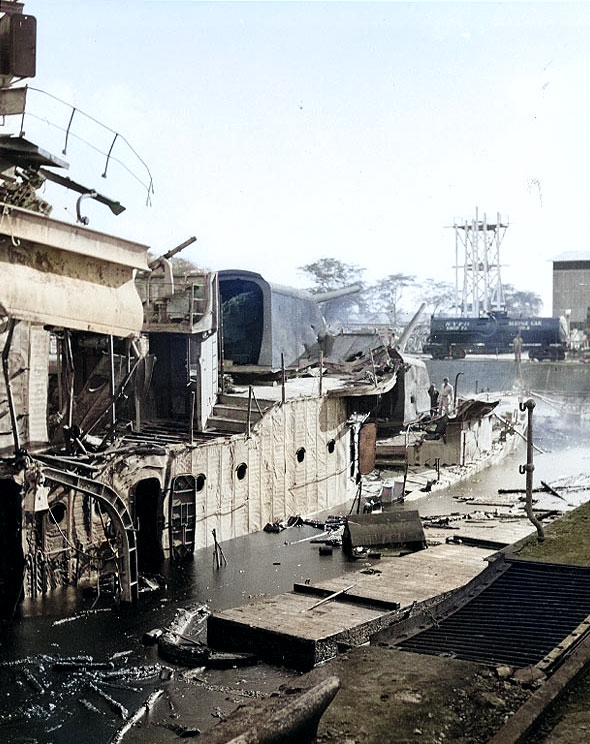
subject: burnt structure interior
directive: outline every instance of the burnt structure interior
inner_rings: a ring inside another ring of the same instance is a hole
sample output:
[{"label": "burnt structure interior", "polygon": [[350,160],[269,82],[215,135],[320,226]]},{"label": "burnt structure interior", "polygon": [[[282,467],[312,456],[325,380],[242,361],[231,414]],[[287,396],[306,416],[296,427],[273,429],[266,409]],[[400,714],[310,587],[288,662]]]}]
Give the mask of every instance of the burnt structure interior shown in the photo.
[{"label": "burnt structure interior", "polygon": [[190,397],[188,387],[191,381],[191,368],[195,360],[191,359],[195,351],[191,343],[190,336],[183,334],[160,334],[150,334],[150,353],[154,355],[155,361],[153,372],[153,386],[155,406],[155,417],[159,419],[181,419],[186,420],[190,415]]},{"label": "burnt structure interior", "polygon": [[263,293],[259,285],[251,281],[240,279],[224,279],[220,284],[223,323],[224,355],[227,360],[239,365],[257,365],[259,361],[264,328]]},{"label": "burnt structure interior", "polygon": [[133,498],[134,521],[137,527],[138,571],[148,573],[156,571],[160,566],[164,559],[161,536],[164,522],[163,516],[162,499],[160,484],[157,478],[148,478],[137,482]]},{"label": "burnt structure interior", "polygon": [[21,533],[22,526],[21,509],[21,488],[11,479],[3,477],[0,481],[0,533],[3,543],[0,553],[0,618],[9,618],[12,614],[22,590],[24,562]]}]

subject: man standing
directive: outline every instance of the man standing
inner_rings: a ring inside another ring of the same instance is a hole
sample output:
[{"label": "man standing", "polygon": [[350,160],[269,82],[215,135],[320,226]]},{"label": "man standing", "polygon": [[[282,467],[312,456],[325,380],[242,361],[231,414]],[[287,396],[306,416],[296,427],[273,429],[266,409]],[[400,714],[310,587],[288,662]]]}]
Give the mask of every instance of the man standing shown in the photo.
[{"label": "man standing", "polygon": [[430,411],[431,416],[435,416],[438,411],[439,393],[433,384],[431,384],[428,390],[429,395],[431,404]]},{"label": "man standing", "polygon": [[453,398],[453,386],[449,383],[448,378],[444,377],[443,383],[441,387],[439,396],[440,404],[440,413],[445,414],[449,412],[452,408]]},{"label": "man standing", "polygon": [[513,346],[515,361],[520,363],[521,357],[523,345],[523,340],[518,331],[512,342]]}]

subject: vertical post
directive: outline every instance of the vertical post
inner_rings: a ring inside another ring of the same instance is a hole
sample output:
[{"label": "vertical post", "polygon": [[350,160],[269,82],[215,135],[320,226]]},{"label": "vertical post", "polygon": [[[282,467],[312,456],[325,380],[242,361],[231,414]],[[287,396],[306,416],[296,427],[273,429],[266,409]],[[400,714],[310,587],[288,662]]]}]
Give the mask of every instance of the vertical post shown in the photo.
[{"label": "vertical post", "polygon": [[281,351],[281,375],[282,397],[282,403],[285,403],[286,398],[286,394],[285,387],[286,377],[284,357],[284,353]]},{"label": "vertical post", "polygon": [[323,392],[323,365],[324,357],[323,352],[324,351],[320,350],[319,371],[319,393],[320,397],[322,396]]},{"label": "vertical post", "polygon": [[455,220],[455,226],[454,224],[455,232],[455,316],[458,317],[460,316],[459,285],[459,239],[458,226]]},{"label": "vertical post", "polygon": [[217,289],[217,302],[219,323],[218,338],[218,346],[219,362],[218,367],[220,378],[218,381],[218,387],[222,395],[225,394],[225,377],[224,354],[224,336],[223,313],[223,305],[218,287]]},{"label": "vertical post", "polygon": [[532,505],[533,475],[534,468],[533,459],[533,410],[536,404],[531,398],[524,403],[519,403],[519,407],[522,412],[526,410],[528,415],[527,428],[527,463],[523,466],[519,466],[519,472],[526,475],[526,496],[525,503],[526,513],[529,520],[537,529],[538,539],[541,543],[544,539],[544,528],[533,512]]},{"label": "vertical post", "polygon": [[8,325],[8,330],[6,339],[2,353],[2,363],[5,386],[14,445],[14,455],[18,455],[20,448],[18,425],[11,383],[9,363],[9,355],[12,342],[13,334],[16,323],[15,318],[9,318]]},{"label": "vertical post", "polygon": [[65,339],[67,352],[68,372],[69,379],[68,380],[69,385],[68,394],[68,402],[67,425],[71,430],[73,422],[74,393],[75,377],[74,362],[72,348],[70,331],[66,329],[65,332]]},{"label": "vertical post", "polygon": [[374,382],[374,386],[377,387],[377,383],[376,370],[373,353],[371,349],[370,354],[371,362],[373,377]]},{"label": "vertical post", "polygon": [[456,411],[457,401],[457,394],[458,382],[459,376],[463,374],[463,373],[464,372],[460,371],[456,374],[455,378],[454,391],[453,406],[453,410]]},{"label": "vertical post", "polygon": [[253,390],[250,384],[248,392],[248,397],[247,420],[247,437],[250,438],[251,434],[251,416],[252,400],[252,396]]},{"label": "vertical post", "polygon": [[471,315],[473,317],[479,317],[480,312],[479,297],[479,224],[478,209],[476,206],[475,218],[472,224],[472,262],[473,284],[473,305]]},{"label": "vertical post", "polygon": [[192,446],[194,442],[194,418],[196,397],[196,393],[193,389],[191,392],[190,414],[189,425],[189,442]]},{"label": "vertical post", "polygon": [[485,313],[488,313],[490,309],[489,298],[489,263],[488,259],[489,253],[489,242],[487,216],[484,212],[483,227],[483,245],[484,249],[483,262],[483,269],[484,273],[483,282],[484,293],[483,302],[484,306],[483,309]]},{"label": "vertical post", "polygon": [[57,372],[58,394],[58,409],[60,413],[63,411],[64,402],[63,387],[63,350],[62,337],[60,333],[59,333],[54,336],[56,343],[56,362]]},{"label": "vertical post", "polygon": [[113,336],[109,335],[109,348],[110,370],[110,380],[111,410],[111,425],[114,427],[116,423],[116,401],[115,378],[114,348]]},{"label": "vertical post", "polygon": [[137,385],[134,385],[134,397],[135,419],[134,429],[137,433],[141,431],[142,412],[141,409],[141,399],[137,389]]}]

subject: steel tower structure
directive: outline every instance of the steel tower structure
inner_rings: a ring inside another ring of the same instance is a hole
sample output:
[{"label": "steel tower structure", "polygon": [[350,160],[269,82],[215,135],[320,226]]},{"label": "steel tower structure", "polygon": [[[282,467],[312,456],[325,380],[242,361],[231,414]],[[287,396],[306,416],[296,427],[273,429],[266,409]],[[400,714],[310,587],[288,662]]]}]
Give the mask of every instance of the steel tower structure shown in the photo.
[{"label": "steel tower structure", "polygon": [[[495,222],[488,222],[486,215],[480,221],[477,208],[474,220],[462,224],[454,223],[455,234],[456,266],[456,304],[462,317],[479,317],[493,311],[505,311],[505,299],[501,280],[500,263],[500,246],[508,226],[507,222],[503,223],[498,212]],[[463,286],[461,299],[459,301],[459,271],[463,268]],[[462,266],[459,264],[461,247],[464,252],[464,262]]]}]

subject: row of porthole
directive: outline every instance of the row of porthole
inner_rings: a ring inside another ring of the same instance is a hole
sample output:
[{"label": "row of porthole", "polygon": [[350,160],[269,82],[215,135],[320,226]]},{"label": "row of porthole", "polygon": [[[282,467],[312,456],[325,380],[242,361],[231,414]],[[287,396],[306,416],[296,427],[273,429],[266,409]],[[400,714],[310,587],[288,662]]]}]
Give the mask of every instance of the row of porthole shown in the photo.
[{"label": "row of porthole", "polygon": [[[242,480],[245,478],[248,467],[246,463],[240,463],[236,468],[235,473],[238,480]],[[200,474],[197,478],[196,488],[197,492],[203,489],[206,476],[204,474]],[[299,463],[304,462],[306,451],[304,447],[300,447],[296,452],[296,458]],[[327,449],[329,453],[333,453],[335,449],[335,440],[331,439],[327,444]]]},{"label": "row of porthole", "polygon": [[[62,521],[66,512],[66,506],[62,502],[58,502],[51,506],[50,509],[52,520],[56,524]],[[248,467],[246,463],[240,463],[236,468],[235,472],[238,480],[243,480],[246,475]],[[200,473],[195,480],[195,489],[197,492],[202,491],[205,485],[206,477],[205,473]],[[296,451],[296,458],[299,463],[303,462],[306,451],[303,446]],[[327,449],[329,453],[333,453],[335,449],[335,440],[331,439],[327,444]]]}]

